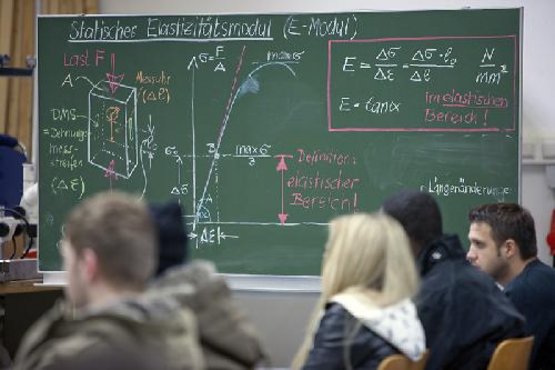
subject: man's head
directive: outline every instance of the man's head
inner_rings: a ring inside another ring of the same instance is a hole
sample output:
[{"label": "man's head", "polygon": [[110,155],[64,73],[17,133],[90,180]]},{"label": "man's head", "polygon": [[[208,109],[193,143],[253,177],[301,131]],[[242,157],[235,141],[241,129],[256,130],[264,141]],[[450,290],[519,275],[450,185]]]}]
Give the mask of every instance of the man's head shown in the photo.
[{"label": "man's head", "polygon": [[502,284],[506,284],[521,271],[524,263],[537,255],[537,247],[534,221],[530,213],[519,205],[512,203],[497,203],[483,205],[473,209],[469,213],[470,227],[468,237],[470,245],[466,258],[473,264],[492,276],[495,280]]},{"label": "man's head", "polygon": [[151,218],[144,203],[132,196],[117,192],[111,193],[100,193],[84,201],[72,210],[65,223],[65,236],[62,242],[62,251],[64,267],[68,274],[68,284],[66,288],[66,294],[71,302],[78,307],[86,306],[99,297],[92,295],[92,289],[101,285],[113,292],[121,293],[142,291],[154,271],[157,258],[156,235]]},{"label": "man's head", "polygon": [[384,201],[382,205],[382,210],[399,221],[405,230],[410,239],[414,254],[418,255],[424,247],[443,235],[441,213],[438,205],[435,199],[429,194],[412,190],[404,190],[391,196]]}]

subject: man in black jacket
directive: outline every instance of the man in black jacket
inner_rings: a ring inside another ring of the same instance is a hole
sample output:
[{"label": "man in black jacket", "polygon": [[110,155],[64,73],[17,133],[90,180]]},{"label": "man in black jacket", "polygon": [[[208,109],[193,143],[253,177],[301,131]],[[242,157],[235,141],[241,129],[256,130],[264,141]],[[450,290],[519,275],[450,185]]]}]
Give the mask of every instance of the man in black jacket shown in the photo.
[{"label": "man in black jacket", "polygon": [[534,343],[530,359],[530,370],[555,369],[555,270],[540,261],[537,256],[537,243],[534,219],[528,210],[515,203],[494,203],[480,206],[470,211],[469,216],[470,223],[469,236],[470,245],[467,257],[472,264],[488,274],[504,287],[504,292],[518,309],[526,318],[526,332],[534,337]]},{"label": "man in black jacket", "polygon": [[415,300],[419,315],[425,330],[427,346],[431,352],[426,370],[436,370],[443,369],[478,370],[485,369],[497,344],[504,339],[522,336],[524,319],[499,289],[491,278],[469,264],[466,260],[464,251],[457,236],[443,234],[441,213],[438,204],[431,195],[417,191],[405,190],[386,199],[382,206],[383,211],[395,218],[402,224],[409,237],[422,279],[421,288]]}]

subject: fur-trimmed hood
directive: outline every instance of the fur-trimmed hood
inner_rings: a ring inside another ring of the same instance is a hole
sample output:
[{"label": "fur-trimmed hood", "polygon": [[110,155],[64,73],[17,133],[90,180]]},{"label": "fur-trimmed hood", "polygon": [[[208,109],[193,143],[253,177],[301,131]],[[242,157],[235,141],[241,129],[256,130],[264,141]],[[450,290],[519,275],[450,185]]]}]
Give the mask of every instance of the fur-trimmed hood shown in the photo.
[{"label": "fur-trimmed hood", "polygon": [[374,306],[370,306],[356,295],[345,293],[334,296],[331,301],[338,303],[342,306],[365,326],[396,348],[405,355],[414,361],[418,360],[425,350],[425,337],[422,325],[418,318],[416,309],[414,304],[408,299],[403,300],[395,304],[382,308]]},{"label": "fur-trimmed hood", "polygon": [[192,310],[197,318],[200,340],[206,363],[208,369],[224,368],[229,369],[251,369],[267,358],[254,328],[233,299],[232,293],[223,277],[217,274],[214,265],[210,262],[197,260],[188,264],[171,268],[166,271],[152,283],[148,294],[171,297],[184,307]]}]

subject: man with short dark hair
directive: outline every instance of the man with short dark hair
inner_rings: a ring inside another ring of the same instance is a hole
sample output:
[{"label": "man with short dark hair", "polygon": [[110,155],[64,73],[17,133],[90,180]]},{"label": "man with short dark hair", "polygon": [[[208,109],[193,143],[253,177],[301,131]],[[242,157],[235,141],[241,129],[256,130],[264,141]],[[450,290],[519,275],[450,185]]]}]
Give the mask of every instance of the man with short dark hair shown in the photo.
[{"label": "man with short dark hair", "polygon": [[64,267],[67,272],[66,301],[56,306],[39,320],[26,335],[15,359],[14,370],[38,370],[71,368],[78,369],[88,364],[95,364],[106,369],[124,368],[177,370],[202,368],[203,361],[198,342],[194,317],[191,313],[179,307],[178,302],[157,299],[144,294],[146,286],[156,267],[157,254],[155,229],[145,204],[137,199],[120,192],[97,194],[78,205],[70,214],[65,225],[65,235],[60,244]]},{"label": "man with short dark hair", "polygon": [[441,213],[438,204],[432,196],[426,193],[409,190],[405,190],[391,196],[382,204],[382,210],[398,220],[407,232],[422,278],[420,290],[415,300],[419,315],[425,330],[427,346],[431,350],[426,370],[479,370],[486,369],[490,358],[497,344],[507,338],[521,336],[523,332],[523,318],[497,287],[494,281],[485,274],[472,267],[465,259],[465,253],[457,236],[443,234]]},{"label": "man with short dark hair", "polygon": [[503,288],[509,298],[526,318],[526,332],[534,337],[534,344],[530,360],[530,369],[535,370],[541,369],[546,370],[555,369],[555,270],[537,259],[537,246],[534,220],[529,211],[515,203],[497,203],[483,205],[475,208],[469,212],[470,227],[468,237],[471,245],[466,256],[470,262],[493,277]]}]

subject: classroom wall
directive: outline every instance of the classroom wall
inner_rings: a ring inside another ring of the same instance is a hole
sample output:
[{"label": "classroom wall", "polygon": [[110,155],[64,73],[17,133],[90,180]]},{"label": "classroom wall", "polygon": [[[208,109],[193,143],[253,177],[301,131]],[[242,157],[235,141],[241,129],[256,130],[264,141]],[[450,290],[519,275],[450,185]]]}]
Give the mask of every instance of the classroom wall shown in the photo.
[{"label": "classroom wall", "polygon": [[[437,0],[404,1],[398,0],[383,1],[361,0],[326,1],[304,0],[261,1],[257,0],[234,1],[220,0],[187,1],[177,0],[100,0],[100,12],[107,14],[185,14],[200,13],[329,12],[358,10],[398,10],[475,8],[510,7],[524,7],[523,54],[523,142],[534,144],[539,154],[542,142],[555,140],[555,104],[551,102],[552,90],[555,85],[555,74],[551,67],[555,64],[555,49],[552,44],[555,33],[555,22],[551,19],[555,12],[555,1],[551,0],[468,0],[464,1],[452,0],[448,2]],[[301,341],[308,318],[318,296],[317,292],[309,293],[266,291],[235,291],[238,300],[252,318],[267,346],[275,366],[286,367]],[[533,160],[522,167],[522,204],[531,210],[536,222],[541,260],[551,265],[552,261],[545,242],[545,237],[549,230],[551,214],[555,206],[553,191],[548,187],[544,166]]]}]

